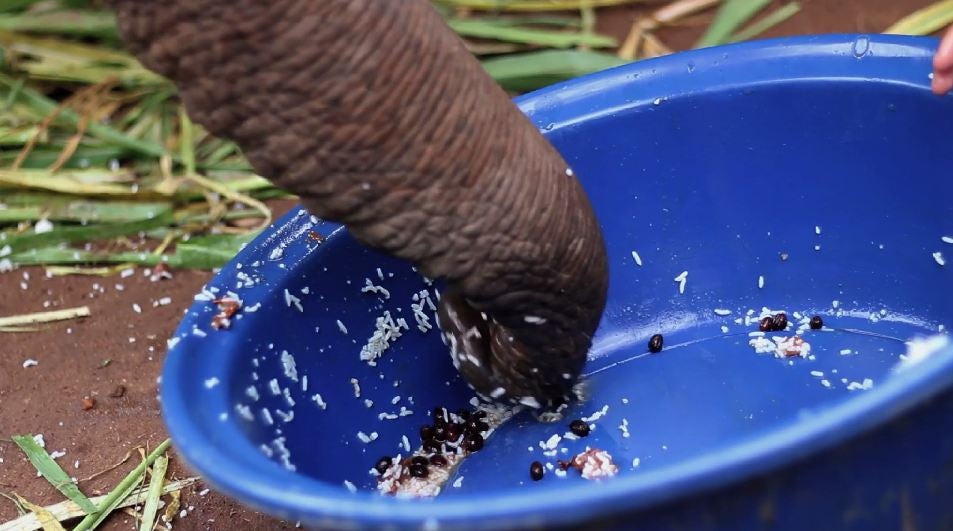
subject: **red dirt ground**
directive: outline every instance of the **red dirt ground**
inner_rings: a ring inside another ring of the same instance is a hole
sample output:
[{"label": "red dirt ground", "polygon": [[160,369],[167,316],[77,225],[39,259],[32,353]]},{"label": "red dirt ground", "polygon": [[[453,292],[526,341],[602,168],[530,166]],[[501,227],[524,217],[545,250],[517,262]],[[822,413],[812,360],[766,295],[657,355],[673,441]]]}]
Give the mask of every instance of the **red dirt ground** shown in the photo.
[{"label": "red dirt ground", "polygon": [[[66,277],[46,278],[41,268],[27,268],[0,276],[0,316],[87,305],[93,314],[88,318],[45,326],[42,331],[2,335],[3,345],[0,349],[0,438],[23,433],[43,433],[48,450],[66,450],[66,456],[58,459],[68,473],[81,479],[108,468],[135,446],[153,447],[167,437],[157,407],[155,382],[162,365],[166,341],[193,295],[211,275],[203,272],[176,272],[173,279],[151,283],[141,268],[130,278]],[[932,0],[802,0],[802,11],[766,36],[840,32],[878,32],[908,12],[929,4]],[[176,530],[221,529],[292,529],[295,525],[277,521],[245,508],[214,492],[200,497],[201,484],[183,492],[182,508],[194,507],[186,517],[173,519]],[[61,495],[35,473],[10,439],[0,439],[0,492],[20,494],[33,503],[48,504],[63,500]],[[624,40],[634,17],[646,12],[646,8],[620,7],[600,11],[598,29]],[[135,464],[137,455],[112,472],[79,484],[87,495],[106,493]],[[658,35],[673,49],[686,49],[700,36],[702,24],[664,29]],[[103,529],[134,529],[133,517],[119,513],[104,524]],[[16,516],[13,504],[0,497],[0,523]],[[180,479],[191,474],[173,460],[172,475]],[[87,395],[95,400],[95,407],[84,411],[82,401]],[[171,304],[154,307],[153,302],[163,297],[171,297]],[[22,365],[27,358],[37,359],[38,365],[24,369]],[[287,202],[274,204],[279,213],[290,206]],[[120,385],[126,388],[121,397],[111,397]],[[142,314],[132,311],[134,302],[141,306]],[[104,288],[101,293],[93,287],[97,284]]]}]

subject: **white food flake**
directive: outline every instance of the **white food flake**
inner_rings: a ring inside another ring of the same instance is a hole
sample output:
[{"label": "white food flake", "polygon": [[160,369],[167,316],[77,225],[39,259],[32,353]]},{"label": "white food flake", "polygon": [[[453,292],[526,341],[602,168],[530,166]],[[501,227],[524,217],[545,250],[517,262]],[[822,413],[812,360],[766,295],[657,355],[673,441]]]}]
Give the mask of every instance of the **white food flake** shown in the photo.
[{"label": "white food flake", "polygon": [[293,381],[298,382],[298,375],[296,367],[296,362],[293,356],[284,349],[280,355],[280,359],[285,376]]},{"label": "white food flake", "polygon": [[34,234],[40,234],[47,233],[53,231],[54,227],[53,223],[48,220],[49,219],[44,218],[37,221],[34,225]]},{"label": "white food flake", "polygon": [[356,493],[357,489],[355,485],[350,481],[344,479],[343,483],[344,485],[350,493]]},{"label": "white food flake", "polygon": [[402,330],[409,330],[409,327],[404,319],[400,318],[395,321],[389,311],[385,311],[383,315],[377,318],[375,324],[375,330],[362,349],[360,353],[360,359],[373,366],[376,362],[391,345],[395,341],[403,334]]},{"label": "white food flake", "polygon": [[815,226],[815,234],[820,235],[822,231],[821,227],[819,226]]},{"label": "white food flake", "polygon": [[642,260],[638,252],[634,250],[631,253],[631,254],[636,264],[641,267],[643,264]]},{"label": "white food flake", "polygon": [[932,255],[936,263],[941,266],[945,266],[946,265],[946,261],[942,253],[942,252],[937,251],[939,252],[934,252]]},{"label": "white food flake", "polygon": [[30,358],[31,359],[27,359],[22,363],[22,367],[25,368],[33,367],[38,365],[38,361],[34,359]]},{"label": "white food flake", "polygon": [[348,330],[342,321],[336,319],[336,323],[340,331],[344,334],[348,334]]},{"label": "white food flake", "polygon": [[764,287],[765,283],[765,279],[763,275],[759,275],[758,281],[758,285],[759,289],[762,289]]},{"label": "white food flake", "polygon": [[353,388],[353,390],[355,398],[360,398],[361,394],[361,389],[359,381],[355,378],[350,378],[350,382]]},{"label": "white food flake", "polygon": [[[953,244],[953,237],[949,236],[944,236],[940,239],[945,243],[950,244]],[[1,254],[0,254],[1,257],[3,255]]]},{"label": "white food flake", "polygon": [[831,387],[831,383],[830,381],[826,379],[822,379],[821,382],[821,383],[824,387],[829,388]]},{"label": "white food flake", "polygon": [[211,389],[217,386],[220,382],[220,380],[216,377],[212,377],[205,380],[204,383],[206,389]]},{"label": "white food flake", "polygon": [[317,405],[320,409],[325,410],[327,409],[327,405],[325,401],[323,399],[320,393],[318,393],[314,395],[313,394],[312,399]]},{"label": "white food flake", "polygon": [[461,488],[462,486],[463,481],[464,477],[460,476],[452,483],[452,487],[457,488]]},{"label": "white food flake", "polygon": [[374,293],[382,295],[386,299],[390,299],[390,293],[387,289],[382,286],[376,285],[369,278],[365,278],[365,286],[361,290],[362,293]]},{"label": "white food flake", "polygon": [[674,281],[679,283],[679,293],[684,294],[686,284],[688,275],[688,270],[684,271],[674,278]]},{"label": "white food flake", "polygon": [[290,293],[288,289],[284,289],[284,299],[288,308],[293,306],[300,312],[304,312],[303,307],[300,300],[301,299]]},{"label": "white food flake", "polygon": [[713,310],[716,315],[721,316],[726,316],[732,314],[731,310],[727,309],[717,308]]},{"label": "white food flake", "polygon": [[362,430],[357,432],[357,437],[362,443],[367,444],[374,441],[378,438],[378,434],[376,431],[371,433],[370,435],[365,434]]}]

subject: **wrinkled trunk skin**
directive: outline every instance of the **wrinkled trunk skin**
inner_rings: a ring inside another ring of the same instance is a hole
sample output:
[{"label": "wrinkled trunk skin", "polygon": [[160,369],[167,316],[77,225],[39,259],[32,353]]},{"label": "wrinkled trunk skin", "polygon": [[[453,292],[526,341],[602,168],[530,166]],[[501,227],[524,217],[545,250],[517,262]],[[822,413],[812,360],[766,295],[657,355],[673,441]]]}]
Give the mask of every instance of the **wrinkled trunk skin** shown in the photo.
[{"label": "wrinkled trunk skin", "polygon": [[529,396],[545,406],[563,401],[580,373],[605,304],[608,277],[605,249],[597,221],[582,188],[559,155],[480,66],[427,0],[113,0],[123,38],[142,63],[176,83],[191,117],[214,134],[236,141],[258,173],[301,197],[306,208],[317,216],[345,224],[360,242],[413,262],[425,275],[449,282],[438,315],[456,364],[470,385],[483,395],[514,402]]}]

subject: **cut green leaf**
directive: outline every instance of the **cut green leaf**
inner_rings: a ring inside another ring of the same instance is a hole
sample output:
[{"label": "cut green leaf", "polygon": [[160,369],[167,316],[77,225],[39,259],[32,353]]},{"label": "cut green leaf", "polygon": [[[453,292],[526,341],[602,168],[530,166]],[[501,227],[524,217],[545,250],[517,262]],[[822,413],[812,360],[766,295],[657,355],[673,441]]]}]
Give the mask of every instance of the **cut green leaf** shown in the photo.
[{"label": "cut green leaf", "polygon": [[927,35],[939,30],[953,22],[953,0],[942,0],[909,14],[886,29],[884,33],[893,34]]},{"label": "cut green leaf", "polygon": [[696,48],[707,47],[726,43],[734,33],[771,2],[771,0],[724,0],[713,21],[699,41],[695,44]]},{"label": "cut green leaf", "polygon": [[146,468],[152,464],[159,456],[164,454],[172,442],[167,439],[154,450],[110,492],[99,506],[92,510],[72,531],[89,531],[94,529],[120,505],[125,499],[129,497],[136,488],[137,483],[143,478]]},{"label": "cut green leaf", "polygon": [[730,37],[729,42],[738,42],[751,39],[779,24],[798,13],[801,7],[798,2],[791,2],[773,11]]},{"label": "cut green leaf", "polygon": [[581,45],[597,48],[612,47],[617,45],[615,39],[605,35],[545,30],[514,26],[508,22],[502,24],[492,19],[452,19],[447,21],[451,28],[459,34],[464,36],[557,48],[566,48]]},{"label": "cut green leaf", "polygon": [[169,460],[165,455],[157,457],[153,466],[148,492],[139,529],[141,531],[152,531],[155,521]]},{"label": "cut green leaf", "polygon": [[626,62],[613,55],[593,51],[573,50],[545,50],[485,60],[482,63],[487,72],[508,91],[524,91],[536,89],[556,82],[620,65]]},{"label": "cut green leaf", "polygon": [[25,435],[16,435],[11,438],[26,455],[30,462],[46,480],[65,496],[87,511],[95,511],[96,507],[79,489],[62,469],[33,438],[33,436]]}]

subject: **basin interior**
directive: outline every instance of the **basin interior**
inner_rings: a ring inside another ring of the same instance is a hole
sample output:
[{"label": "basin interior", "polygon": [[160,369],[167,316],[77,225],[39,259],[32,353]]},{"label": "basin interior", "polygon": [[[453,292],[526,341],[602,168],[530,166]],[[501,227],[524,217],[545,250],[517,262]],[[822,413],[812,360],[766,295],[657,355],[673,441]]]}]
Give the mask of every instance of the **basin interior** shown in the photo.
[{"label": "basin interior", "polygon": [[[940,238],[953,235],[953,167],[951,99],[935,98],[922,88],[898,84],[824,80],[741,86],[638,104],[547,132],[590,195],[606,237],[611,273],[608,305],[586,369],[587,400],[568,409],[565,422],[543,425],[524,412],[502,427],[459,468],[460,487],[447,487],[436,502],[470,494],[505,494],[524,488],[558,491],[583,479],[576,474],[531,483],[528,472],[530,462],[555,463],[591,446],[609,451],[623,475],[642,474],[762,437],[797,424],[866,393],[874,393],[891,378],[909,339],[953,327],[953,263],[942,267],[932,255],[937,251],[953,262],[953,247]],[[258,449],[256,458],[343,489],[345,479],[365,491],[376,485],[369,471],[380,456],[403,454],[402,435],[416,448],[432,407],[465,408],[473,395],[455,371],[436,330],[419,331],[412,307],[422,290],[436,304],[438,286],[429,284],[407,264],[360,246],[342,229],[320,242],[311,232],[330,228],[302,213],[285,219],[280,230],[227,268],[209,287],[241,296],[244,307],[227,331],[210,328],[215,306],[211,301],[191,309],[206,337],[180,331],[194,347],[189,355],[219,358],[185,393],[210,400],[204,421],[210,439]],[[764,307],[805,316],[821,315],[829,331],[805,331],[814,359],[757,354],[748,342],[758,323],[744,323],[750,309],[756,317]],[[384,311],[410,325],[372,367],[358,358]],[[545,456],[538,443],[566,432],[568,421],[607,407],[588,438],[558,443],[556,456]],[[647,355],[647,339],[658,332],[665,335],[665,350]],[[296,379],[287,375],[284,351],[294,358]],[[383,421],[381,413],[399,413],[402,406],[414,413]],[[359,441],[358,431],[378,436],[369,444]],[[683,294],[674,278],[687,270]],[[362,291],[368,281],[388,291]],[[433,312],[423,300],[423,311],[434,324]],[[619,426],[628,422],[628,438]]]}]

